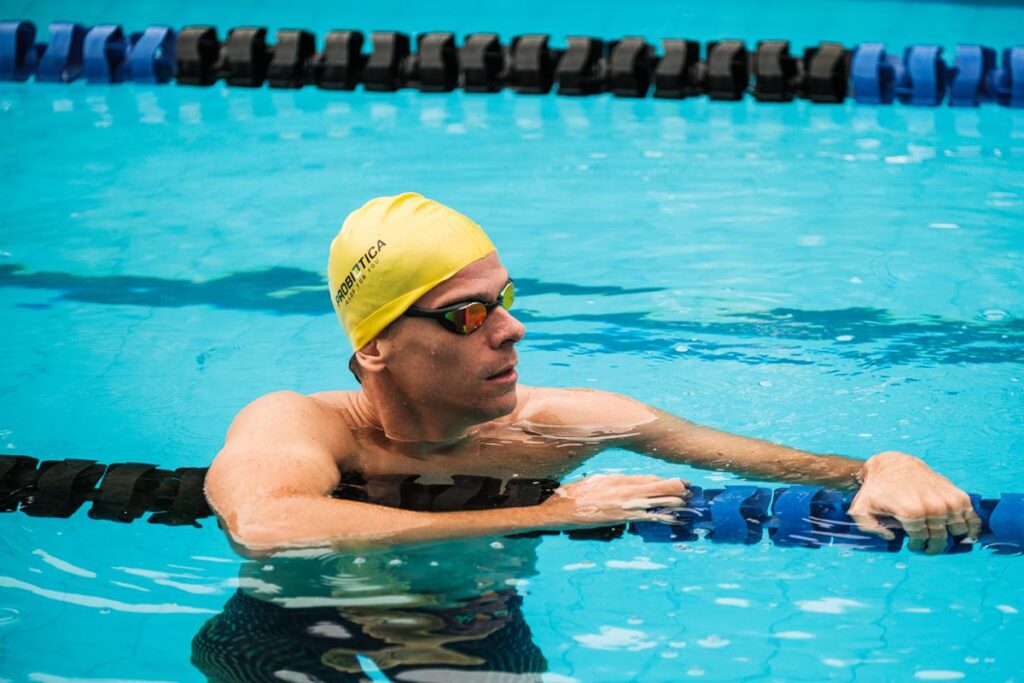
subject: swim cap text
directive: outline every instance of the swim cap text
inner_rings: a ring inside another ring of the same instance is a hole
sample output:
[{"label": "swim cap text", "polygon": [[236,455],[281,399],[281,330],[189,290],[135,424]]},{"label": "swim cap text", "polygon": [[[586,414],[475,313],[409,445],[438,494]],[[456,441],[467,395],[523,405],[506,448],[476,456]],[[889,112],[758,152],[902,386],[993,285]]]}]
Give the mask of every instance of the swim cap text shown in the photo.
[{"label": "swim cap text", "polygon": [[334,298],[335,304],[339,306],[348,303],[355,290],[363,281],[368,273],[374,269],[377,263],[380,252],[387,244],[382,240],[378,240],[376,244],[370,247],[351,268],[345,278],[339,286]]}]

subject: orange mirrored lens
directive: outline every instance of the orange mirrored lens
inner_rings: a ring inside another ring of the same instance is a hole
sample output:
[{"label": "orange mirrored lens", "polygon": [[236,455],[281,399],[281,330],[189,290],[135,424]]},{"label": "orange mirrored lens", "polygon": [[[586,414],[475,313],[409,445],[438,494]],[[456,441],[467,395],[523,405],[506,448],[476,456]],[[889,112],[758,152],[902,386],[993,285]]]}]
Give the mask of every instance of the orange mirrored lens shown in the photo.
[{"label": "orange mirrored lens", "polygon": [[487,309],[483,304],[477,303],[473,303],[466,307],[465,311],[464,322],[466,333],[473,331],[480,327],[484,322],[487,316]]},{"label": "orange mirrored lens", "polygon": [[499,304],[506,310],[510,309],[514,302],[515,296],[514,282],[509,281],[499,294],[499,300],[497,304],[486,305],[479,302],[475,302],[443,314],[455,327],[456,331],[465,335],[470,333],[481,327],[489,314],[489,310]]},{"label": "orange mirrored lens", "polygon": [[484,322],[487,316],[487,309],[483,304],[477,303],[473,303],[464,307],[446,314],[446,317],[454,323],[461,334],[468,334],[479,328]]}]

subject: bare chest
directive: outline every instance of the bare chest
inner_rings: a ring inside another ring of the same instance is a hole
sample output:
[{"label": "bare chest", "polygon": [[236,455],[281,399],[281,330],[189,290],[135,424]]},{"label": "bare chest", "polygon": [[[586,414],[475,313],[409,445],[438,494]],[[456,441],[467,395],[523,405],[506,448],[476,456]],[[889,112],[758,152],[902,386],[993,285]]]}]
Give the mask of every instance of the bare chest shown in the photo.
[{"label": "bare chest", "polygon": [[413,457],[394,451],[373,438],[360,439],[357,473],[368,479],[416,475],[422,484],[451,483],[453,475],[462,475],[495,478],[504,481],[518,478],[533,479],[561,479],[598,450],[594,445],[575,441],[554,439],[509,430],[488,433],[456,452]]}]

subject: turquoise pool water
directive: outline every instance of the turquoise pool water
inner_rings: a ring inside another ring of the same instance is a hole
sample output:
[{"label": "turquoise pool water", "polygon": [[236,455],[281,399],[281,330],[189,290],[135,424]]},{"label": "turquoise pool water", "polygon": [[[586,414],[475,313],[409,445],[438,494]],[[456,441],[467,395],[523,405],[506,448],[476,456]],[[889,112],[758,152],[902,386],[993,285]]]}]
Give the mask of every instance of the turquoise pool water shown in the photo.
[{"label": "turquoise pool water", "polygon": [[[271,389],[353,389],[345,346],[322,286],[327,244],[345,213],[371,196],[413,189],[451,204],[485,225],[521,288],[521,376],[524,383],[600,387],[628,394],[701,423],[810,450],[864,457],[889,448],[914,453],[967,490],[989,495],[1024,490],[1021,403],[1024,398],[1024,113],[990,105],[976,110],[708,102],[546,97],[350,93],[0,83],[0,320],[0,451],[46,457],[204,467],[217,451],[230,418],[243,404]],[[208,519],[201,529],[96,522],[82,512],[67,520],[0,514],[0,680],[41,681],[203,681],[190,659],[192,638],[240,586],[263,597],[362,599],[383,614],[408,594],[455,592],[490,582],[517,591],[533,640],[548,662],[544,681],[809,680],[1020,680],[1024,597],[1021,559],[980,552],[944,557],[714,544],[654,545],[631,536],[607,544],[554,538],[527,543],[486,539],[413,552],[242,562]],[[1024,9],[1008,3],[733,3],[728,12],[682,2],[594,9],[582,3],[402,8],[394,3],[327,10],[314,3],[105,5],[6,2],[3,14],[34,20],[118,21],[133,29],[157,22],[281,27],[472,31],[586,33],[602,36],[788,38],[800,47],[826,40],[1019,45]],[[651,472],[715,488],[736,479],[609,450],[576,473]],[[386,680],[371,657],[357,658],[370,680]],[[435,680],[479,680],[452,667]]]}]

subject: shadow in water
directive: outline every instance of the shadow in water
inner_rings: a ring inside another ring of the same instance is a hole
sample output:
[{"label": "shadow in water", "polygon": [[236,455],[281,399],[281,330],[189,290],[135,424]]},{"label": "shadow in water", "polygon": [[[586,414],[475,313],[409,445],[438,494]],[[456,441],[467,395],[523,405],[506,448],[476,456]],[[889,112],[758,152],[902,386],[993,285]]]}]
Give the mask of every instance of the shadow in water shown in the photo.
[{"label": "shadow in water", "polygon": [[[291,267],[274,267],[263,270],[236,273],[206,281],[197,281],[140,276],[86,276],[55,272],[26,272],[23,265],[3,263],[0,267],[0,287],[15,287],[57,291],[60,299],[90,303],[160,307],[175,307],[203,305],[236,310],[256,310],[276,314],[326,315],[332,313],[326,278],[318,273]],[[532,295],[547,294],[611,296],[657,292],[661,288],[641,288],[629,289],[612,286],[587,286],[565,283],[555,283],[529,279],[516,279],[517,287],[521,292]],[[39,308],[38,303],[26,307]]]},{"label": "shadow in water", "polygon": [[87,276],[56,272],[25,272],[23,265],[0,265],[0,286],[56,291],[63,300],[102,304],[159,307],[177,307],[203,305],[235,310],[255,310],[277,314],[321,315],[332,311],[325,280],[317,274],[297,268],[275,267],[264,270],[237,273],[207,281],[195,281],[142,276]]},{"label": "shadow in water", "polygon": [[[519,306],[515,315],[531,327],[528,338],[532,346],[572,353],[640,353],[667,360],[683,353],[705,360],[727,360],[752,364],[812,364],[821,361],[820,353],[807,358],[807,342],[826,342],[826,352],[870,366],[1019,362],[1024,355],[1024,320],[976,321],[951,320],[930,314],[904,319],[882,309],[860,307],[826,310],[809,310],[786,308],[723,315],[724,320],[704,322],[658,318],[646,311],[549,316]],[[278,315],[330,315],[332,311],[325,280],[321,274],[288,266],[236,273],[205,281],[138,276],[86,276],[56,272],[31,272],[16,263],[0,265],[0,287],[55,291],[59,300],[104,304],[158,307],[210,306],[221,309],[258,311]],[[516,279],[522,297],[545,294],[606,297],[654,293],[664,289],[581,285],[529,279]],[[558,333],[546,330],[546,323],[574,322]],[[45,308],[50,304],[26,303],[23,308]],[[776,341],[766,350],[765,340]]]}]

